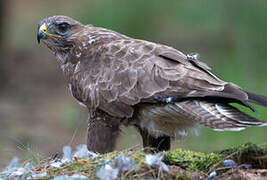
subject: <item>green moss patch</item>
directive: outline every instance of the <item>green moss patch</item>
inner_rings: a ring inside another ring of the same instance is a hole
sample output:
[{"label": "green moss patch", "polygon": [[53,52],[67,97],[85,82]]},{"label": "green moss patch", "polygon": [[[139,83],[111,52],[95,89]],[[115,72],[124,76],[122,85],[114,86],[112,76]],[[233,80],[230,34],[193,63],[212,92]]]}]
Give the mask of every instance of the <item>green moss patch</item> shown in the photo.
[{"label": "green moss patch", "polygon": [[211,153],[207,153],[195,152],[186,150],[178,149],[170,151],[164,153],[164,162],[170,165],[175,165],[183,168],[201,172],[209,172],[217,168],[223,167],[223,160],[227,159],[231,159],[235,161],[238,165],[243,164],[249,164],[252,168],[259,169],[267,169],[267,144],[261,146],[251,143],[247,143],[242,145],[217,152]]},{"label": "green moss patch", "polygon": [[219,154],[215,153],[205,154],[207,153],[196,152],[185,150],[180,149],[176,149],[176,150],[166,152],[164,158],[164,162],[168,163],[166,164],[176,165],[183,168],[188,169],[186,168],[196,171],[201,171],[208,172],[210,168],[221,160],[223,156]]}]

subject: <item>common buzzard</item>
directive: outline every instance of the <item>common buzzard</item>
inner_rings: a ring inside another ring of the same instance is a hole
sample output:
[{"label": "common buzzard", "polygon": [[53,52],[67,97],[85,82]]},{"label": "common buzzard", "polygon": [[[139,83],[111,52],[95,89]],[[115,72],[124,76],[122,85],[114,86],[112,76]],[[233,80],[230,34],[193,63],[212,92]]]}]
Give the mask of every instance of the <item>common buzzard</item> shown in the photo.
[{"label": "common buzzard", "polygon": [[38,42],[43,41],[54,54],[60,65],[73,96],[83,105],[87,107],[89,111],[88,136],[88,149],[95,152],[103,153],[112,151],[121,124],[132,125],[137,127],[143,139],[143,145],[155,148],[159,150],[166,150],[170,148],[170,138],[198,124],[206,126],[219,131],[238,131],[250,126],[260,126],[267,125],[267,123],[246,114],[229,104],[237,103],[252,109],[248,102],[267,106],[267,97],[245,91],[233,83],[223,81],[210,72],[210,68],[204,63],[200,61],[193,55],[187,55],[169,46],[132,38],[111,30],[90,25],[84,25],[70,17],[62,16],[54,16],[45,19],[40,22],[37,36]]}]

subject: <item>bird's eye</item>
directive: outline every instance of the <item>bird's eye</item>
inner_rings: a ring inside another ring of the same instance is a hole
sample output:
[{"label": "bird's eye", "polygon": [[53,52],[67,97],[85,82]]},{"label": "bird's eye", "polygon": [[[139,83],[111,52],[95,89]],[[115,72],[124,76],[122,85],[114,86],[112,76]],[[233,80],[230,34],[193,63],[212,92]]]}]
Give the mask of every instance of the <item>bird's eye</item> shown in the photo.
[{"label": "bird's eye", "polygon": [[58,24],[57,25],[57,29],[60,34],[64,34],[65,33],[69,30],[70,26],[68,23],[60,23]]}]

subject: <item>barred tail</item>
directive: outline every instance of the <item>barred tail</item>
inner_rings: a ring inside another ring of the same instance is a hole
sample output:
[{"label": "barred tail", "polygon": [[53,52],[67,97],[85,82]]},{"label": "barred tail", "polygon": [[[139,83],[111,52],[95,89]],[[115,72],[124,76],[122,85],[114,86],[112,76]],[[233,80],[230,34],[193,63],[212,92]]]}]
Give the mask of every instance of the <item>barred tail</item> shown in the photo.
[{"label": "barred tail", "polygon": [[184,114],[184,115],[200,124],[207,126],[215,130],[222,131],[237,131],[242,130],[249,126],[263,126],[267,125],[267,122],[264,122],[247,114],[228,104],[210,102],[197,100],[191,100],[175,103],[178,112]]}]

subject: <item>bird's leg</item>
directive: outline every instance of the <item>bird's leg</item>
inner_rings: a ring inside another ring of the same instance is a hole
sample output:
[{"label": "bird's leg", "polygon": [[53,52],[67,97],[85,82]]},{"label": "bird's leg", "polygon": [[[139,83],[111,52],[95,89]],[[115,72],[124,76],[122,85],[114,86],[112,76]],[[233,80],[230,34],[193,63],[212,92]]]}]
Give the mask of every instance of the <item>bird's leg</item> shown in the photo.
[{"label": "bird's leg", "polygon": [[170,146],[171,141],[170,136],[165,136],[167,135],[160,136],[156,138],[149,134],[149,132],[145,129],[140,128],[142,127],[137,127],[142,137],[143,142],[143,146],[144,148],[149,147],[149,151],[151,150],[155,152],[161,151],[165,151],[169,150],[171,145]]},{"label": "bird's leg", "polygon": [[101,153],[105,153],[110,152],[114,149],[115,143],[119,133],[119,121],[118,121],[102,111],[98,111],[94,113],[94,115],[89,115],[88,129],[88,133],[87,146],[89,151],[91,151]]}]

